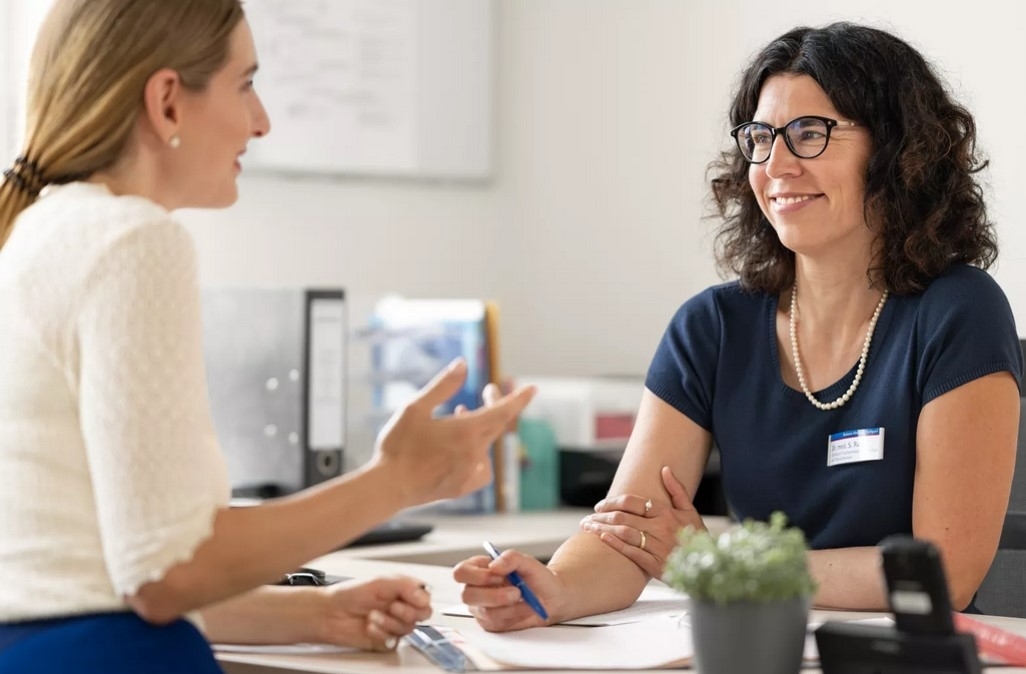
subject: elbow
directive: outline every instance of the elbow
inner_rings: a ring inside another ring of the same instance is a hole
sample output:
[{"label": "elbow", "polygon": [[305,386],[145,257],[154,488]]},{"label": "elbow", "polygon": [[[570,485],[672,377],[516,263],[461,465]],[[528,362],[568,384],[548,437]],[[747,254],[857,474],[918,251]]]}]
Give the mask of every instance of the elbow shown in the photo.
[{"label": "elbow", "polygon": [[962,612],[968,607],[975,593],[976,592],[963,593],[965,592],[953,592],[951,595],[951,599],[952,609],[955,611]]},{"label": "elbow", "polygon": [[979,582],[970,583],[965,581],[957,582],[953,579],[949,584],[950,599],[953,610],[961,612],[965,610],[970,604],[976,593],[979,586]]},{"label": "elbow", "polygon": [[964,569],[960,571],[952,571],[948,578],[948,587],[952,609],[956,611],[963,611],[969,606],[976,594],[989,568],[989,561],[987,566],[981,570],[977,569]]},{"label": "elbow", "polygon": [[180,595],[162,581],[148,583],[140,588],[135,594],[126,598],[127,604],[138,616],[151,625],[160,626],[169,624],[182,617],[186,612]]}]

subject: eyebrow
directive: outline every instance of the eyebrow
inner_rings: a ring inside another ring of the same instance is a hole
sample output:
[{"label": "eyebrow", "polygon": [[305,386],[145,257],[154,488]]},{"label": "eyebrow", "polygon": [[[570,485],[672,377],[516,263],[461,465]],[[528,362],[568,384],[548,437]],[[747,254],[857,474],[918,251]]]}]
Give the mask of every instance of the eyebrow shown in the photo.
[{"label": "eyebrow", "polygon": [[256,73],[259,67],[259,63],[255,63],[247,68],[242,74],[243,77],[248,77]]}]

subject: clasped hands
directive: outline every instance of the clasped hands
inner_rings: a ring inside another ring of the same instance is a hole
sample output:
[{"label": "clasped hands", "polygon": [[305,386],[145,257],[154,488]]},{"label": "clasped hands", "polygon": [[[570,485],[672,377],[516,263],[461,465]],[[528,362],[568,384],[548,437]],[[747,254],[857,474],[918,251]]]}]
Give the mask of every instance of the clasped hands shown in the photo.
[{"label": "clasped hands", "polygon": [[581,529],[597,535],[604,543],[632,561],[649,576],[661,579],[667,556],[677,544],[677,535],[682,528],[691,525],[700,530],[704,530],[705,526],[694,506],[690,494],[668,466],[664,466],[660,473],[665,490],[670,499],[670,504],[636,495],[627,494],[605,499],[596,504],[595,513],[582,518]]}]

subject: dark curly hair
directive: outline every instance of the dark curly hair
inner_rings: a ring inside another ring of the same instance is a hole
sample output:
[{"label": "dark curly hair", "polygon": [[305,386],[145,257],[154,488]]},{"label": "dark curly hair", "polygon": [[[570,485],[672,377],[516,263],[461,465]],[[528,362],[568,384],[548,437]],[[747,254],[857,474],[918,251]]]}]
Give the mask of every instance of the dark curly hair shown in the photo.
[{"label": "dark curly hair", "polygon": [[[989,164],[977,151],[975,121],[968,111],[953,100],[924,57],[908,44],[883,30],[842,22],[821,28],[797,27],[773,41],[758,54],[744,72],[730,109],[731,126],[752,120],[765,80],[781,73],[808,75],[820,85],[840,114],[867,127],[873,147],[866,169],[864,211],[866,222],[877,234],[877,263],[869,272],[869,279],[898,294],[918,293],[955,263],[967,263],[987,269],[997,257],[997,242],[992,222],[988,222],[982,189],[974,175]],[[709,166],[713,201],[723,223],[716,236],[718,263],[723,270],[737,274],[744,287],[776,294],[794,283],[794,254],[783,246],[761,210],[748,181],[749,165],[734,147]]]}]

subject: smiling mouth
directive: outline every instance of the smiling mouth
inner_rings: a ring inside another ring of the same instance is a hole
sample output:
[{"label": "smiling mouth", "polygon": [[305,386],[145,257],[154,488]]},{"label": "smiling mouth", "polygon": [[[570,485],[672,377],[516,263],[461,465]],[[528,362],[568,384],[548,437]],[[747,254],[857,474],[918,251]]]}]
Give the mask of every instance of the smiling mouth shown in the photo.
[{"label": "smiling mouth", "polygon": [[802,195],[798,196],[778,197],[773,197],[772,201],[777,204],[784,205],[792,205],[808,201],[815,198],[819,195]]}]

